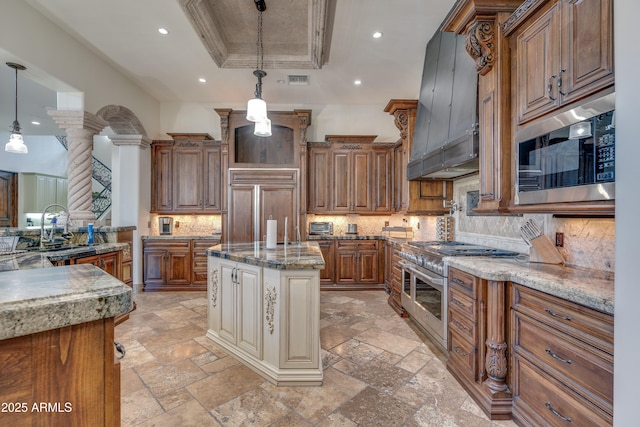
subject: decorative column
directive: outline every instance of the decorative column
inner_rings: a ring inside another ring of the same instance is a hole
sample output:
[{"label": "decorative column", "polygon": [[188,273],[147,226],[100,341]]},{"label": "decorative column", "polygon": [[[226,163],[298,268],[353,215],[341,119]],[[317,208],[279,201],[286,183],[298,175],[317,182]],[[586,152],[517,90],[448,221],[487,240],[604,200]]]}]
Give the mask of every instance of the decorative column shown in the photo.
[{"label": "decorative column", "polygon": [[83,226],[91,222],[95,222],[96,218],[92,208],[92,163],[93,137],[101,132],[109,123],[88,112],[79,110],[51,110],[47,112],[60,128],[66,131],[67,135],[68,159],[67,175],[68,179],[68,208],[72,225]]}]

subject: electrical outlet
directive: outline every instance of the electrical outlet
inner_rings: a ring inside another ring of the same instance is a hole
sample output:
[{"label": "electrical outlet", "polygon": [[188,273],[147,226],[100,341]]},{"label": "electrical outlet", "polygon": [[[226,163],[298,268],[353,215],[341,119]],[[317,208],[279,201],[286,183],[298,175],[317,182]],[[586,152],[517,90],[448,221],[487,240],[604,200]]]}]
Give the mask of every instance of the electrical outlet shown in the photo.
[{"label": "electrical outlet", "polygon": [[555,238],[556,242],[556,247],[563,247],[564,245],[564,233],[560,232],[556,232]]}]

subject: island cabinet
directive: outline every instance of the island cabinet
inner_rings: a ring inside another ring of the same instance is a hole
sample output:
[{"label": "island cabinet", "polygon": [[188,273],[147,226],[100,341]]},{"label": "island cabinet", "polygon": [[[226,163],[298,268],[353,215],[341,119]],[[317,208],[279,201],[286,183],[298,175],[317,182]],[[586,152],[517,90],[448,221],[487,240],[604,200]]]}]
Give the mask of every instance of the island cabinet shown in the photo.
[{"label": "island cabinet", "polygon": [[119,256],[120,252],[110,252],[112,253],[101,254],[77,258],[72,259],[72,264],[89,264],[97,266],[114,277],[120,279],[122,278],[121,271],[121,264]]},{"label": "island cabinet", "polygon": [[336,240],[336,284],[338,287],[345,286],[349,289],[381,289],[383,286],[383,264],[384,260],[383,256],[382,247],[378,240]]},{"label": "island cabinet", "polygon": [[512,327],[510,345],[512,349],[513,417],[516,422],[525,425],[563,425],[596,426],[613,425],[613,316],[513,283],[511,319]]},{"label": "island cabinet", "polygon": [[401,300],[402,284],[402,269],[401,265],[402,259],[400,255],[401,248],[392,241],[385,241],[384,246],[384,260],[385,264],[384,271],[384,283],[385,289],[389,295],[388,299],[388,303],[397,313],[403,317],[408,317],[408,313],[403,309]]},{"label": "island cabinet", "polygon": [[533,15],[512,37],[512,43],[515,53],[515,62],[513,66],[513,81],[516,97],[515,109],[517,124],[520,125],[614,84],[613,35],[613,0],[559,0],[555,2],[550,2]]},{"label": "island cabinet", "polygon": [[[320,326],[319,295],[319,269],[280,269],[248,264],[215,256],[209,256],[208,295],[208,338],[257,373],[276,385],[321,385],[323,377],[319,333]],[[269,263],[268,258],[282,256],[261,250],[265,262]]]},{"label": "island cabinet", "polygon": [[151,204],[151,211],[159,213],[181,213],[204,214],[219,213],[221,209],[221,146],[219,141],[214,141],[209,135],[189,134],[169,134],[174,137],[174,141],[154,141],[152,145]]}]

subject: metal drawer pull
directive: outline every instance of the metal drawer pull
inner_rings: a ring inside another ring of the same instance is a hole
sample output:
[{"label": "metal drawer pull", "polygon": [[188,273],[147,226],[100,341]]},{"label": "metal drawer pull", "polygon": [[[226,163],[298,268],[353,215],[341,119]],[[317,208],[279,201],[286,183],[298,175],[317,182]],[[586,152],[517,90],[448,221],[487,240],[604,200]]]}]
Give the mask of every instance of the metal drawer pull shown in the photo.
[{"label": "metal drawer pull", "polygon": [[458,300],[454,298],[452,298],[451,302],[456,305],[460,307],[466,308],[466,305]]},{"label": "metal drawer pull", "polygon": [[463,330],[467,331],[470,329],[456,320],[453,320],[452,323],[457,327]]},{"label": "metal drawer pull", "polygon": [[461,280],[456,277],[452,277],[454,278],[451,278],[451,281],[457,284],[462,285],[466,285],[466,283],[465,282]]},{"label": "metal drawer pull", "polygon": [[466,357],[467,355],[468,354],[463,351],[462,352],[458,346],[454,346],[454,350],[455,352],[463,357]]},{"label": "metal drawer pull", "polygon": [[121,355],[117,356],[116,355],[117,359],[122,359],[125,357],[126,353],[125,347],[121,344],[118,342],[114,342],[114,345],[116,349],[120,354]]},{"label": "metal drawer pull", "polygon": [[558,314],[547,308],[545,311],[549,314],[554,317],[559,318],[563,320],[571,321],[572,319],[573,318],[562,315]]},{"label": "metal drawer pull", "polygon": [[569,359],[564,359],[560,357],[551,351],[552,350],[548,348],[544,351],[547,351],[545,352],[551,356],[551,357],[564,363],[571,364],[573,360]]},{"label": "metal drawer pull", "polygon": [[563,420],[563,421],[572,422],[572,418],[563,416],[555,410],[552,406],[550,402],[546,402],[545,405],[555,416]]}]

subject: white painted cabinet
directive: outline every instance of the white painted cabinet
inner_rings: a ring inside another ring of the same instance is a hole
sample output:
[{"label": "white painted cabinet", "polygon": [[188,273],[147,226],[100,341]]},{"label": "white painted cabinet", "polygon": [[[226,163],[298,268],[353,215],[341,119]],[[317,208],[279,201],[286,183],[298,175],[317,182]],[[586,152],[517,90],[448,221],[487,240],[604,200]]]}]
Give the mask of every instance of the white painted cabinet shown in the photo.
[{"label": "white painted cabinet", "polygon": [[207,337],[240,361],[276,385],[321,385],[323,376],[319,333],[320,323],[320,296],[319,269],[281,270],[245,264],[209,255],[208,262],[208,328]]},{"label": "white painted cabinet", "polygon": [[25,213],[29,212],[34,213],[42,212],[46,206],[56,203],[67,206],[67,179],[65,178],[31,173],[20,173],[19,182],[20,193],[22,198],[20,211]]}]

